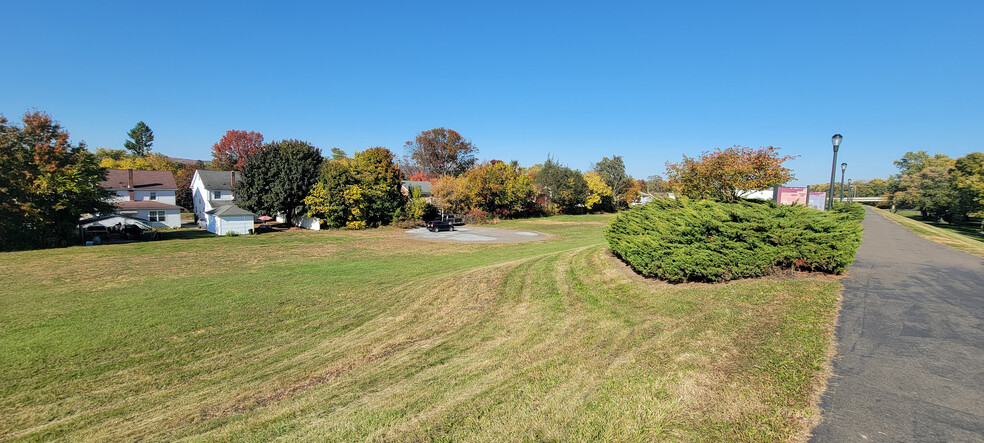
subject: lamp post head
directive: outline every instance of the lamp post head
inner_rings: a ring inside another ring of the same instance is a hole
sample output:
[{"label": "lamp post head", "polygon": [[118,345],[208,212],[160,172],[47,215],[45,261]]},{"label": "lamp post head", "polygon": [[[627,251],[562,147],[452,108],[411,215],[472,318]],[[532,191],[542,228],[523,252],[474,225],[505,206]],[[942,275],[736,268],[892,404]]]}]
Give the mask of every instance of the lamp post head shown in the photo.
[{"label": "lamp post head", "polygon": [[833,148],[835,152],[838,150],[841,143],[843,137],[839,134],[835,134],[832,138],[832,142]]},{"label": "lamp post head", "polygon": [[846,170],[847,164],[848,163],[843,163],[840,165],[842,173]]}]

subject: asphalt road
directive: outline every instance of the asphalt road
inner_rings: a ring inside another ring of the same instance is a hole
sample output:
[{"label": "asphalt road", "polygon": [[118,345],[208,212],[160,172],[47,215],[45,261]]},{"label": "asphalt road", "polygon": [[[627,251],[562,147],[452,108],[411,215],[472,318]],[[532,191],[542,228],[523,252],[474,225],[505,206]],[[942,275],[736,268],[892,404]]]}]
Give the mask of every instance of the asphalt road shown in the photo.
[{"label": "asphalt road", "polygon": [[814,431],[813,442],[885,441],[890,442],[935,442],[984,441],[984,260],[922,238],[869,209],[864,222],[865,231],[856,261],[842,281],[845,287],[843,304],[837,328],[838,346],[829,387],[821,402],[822,422]]}]

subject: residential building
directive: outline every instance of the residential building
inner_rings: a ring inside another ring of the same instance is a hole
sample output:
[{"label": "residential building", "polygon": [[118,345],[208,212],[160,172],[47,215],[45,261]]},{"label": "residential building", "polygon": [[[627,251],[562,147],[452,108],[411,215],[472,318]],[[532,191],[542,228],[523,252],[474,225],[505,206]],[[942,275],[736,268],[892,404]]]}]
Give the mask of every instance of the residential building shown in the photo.
[{"label": "residential building", "polygon": [[157,171],[125,169],[107,169],[107,179],[99,184],[104,188],[108,189],[115,194],[110,197],[110,201],[117,209],[116,213],[147,221],[150,226],[156,228],[178,228],[181,224],[180,214],[181,208],[176,205],[176,198],[175,194],[177,187],[173,174],[169,171]]},{"label": "residential building", "polygon": [[239,207],[236,203],[235,185],[241,174],[235,171],[214,171],[197,169],[192,179],[191,187],[194,210],[197,223],[209,231],[219,235],[224,235],[231,232],[242,234],[248,234],[254,228],[255,214]]}]

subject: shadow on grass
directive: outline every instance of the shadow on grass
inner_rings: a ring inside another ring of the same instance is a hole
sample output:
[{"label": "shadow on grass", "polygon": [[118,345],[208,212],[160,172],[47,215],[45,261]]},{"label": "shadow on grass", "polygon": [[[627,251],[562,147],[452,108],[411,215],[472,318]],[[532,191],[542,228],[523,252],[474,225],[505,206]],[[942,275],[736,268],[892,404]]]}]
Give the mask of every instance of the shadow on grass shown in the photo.
[{"label": "shadow on grass", "polygon": [[979,221],[966,224],[952,224],[941,221],[927,221],[922,219],[921,215],[917,212],[911,213],[899,211],[899,214],[914,221],[921,222],[940,229],[965,236],[978,241],[984,242],[984,233],[980,229],[981,225]]},{"label": "shadow on grass", "polygon": [[215,235],[203,229],[191,228],[183,228],[167,231],[161,231],[161,240],[188,240],[215,237]]}]

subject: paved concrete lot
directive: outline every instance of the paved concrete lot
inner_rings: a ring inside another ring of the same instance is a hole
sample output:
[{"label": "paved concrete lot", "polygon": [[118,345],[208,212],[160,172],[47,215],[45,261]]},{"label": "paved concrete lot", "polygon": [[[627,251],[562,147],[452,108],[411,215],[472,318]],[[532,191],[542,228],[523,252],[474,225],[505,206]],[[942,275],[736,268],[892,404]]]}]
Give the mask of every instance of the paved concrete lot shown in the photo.
[{"label": "paved concrete lot", "polygon": [[484,242],[501,243],[522,242],[546,239],[547,235],[529,231],[518,231],[493,228],[460,226],[454,231],[431,232],[424,228],[419,228],[406,231],[411,237],[429,240],[442,241],[473,242]]},{"label": "paved concrete lot", "polygon": [[868,208],[864,225],[863,241],[856,261],[844,279],[844,301],[837,328],[838,346],[829,387],[821,402],[823,422],[814,430],[813,442],[885,441],[890,442],[933,442],[984,441],[984,259],[921,238]]}]

